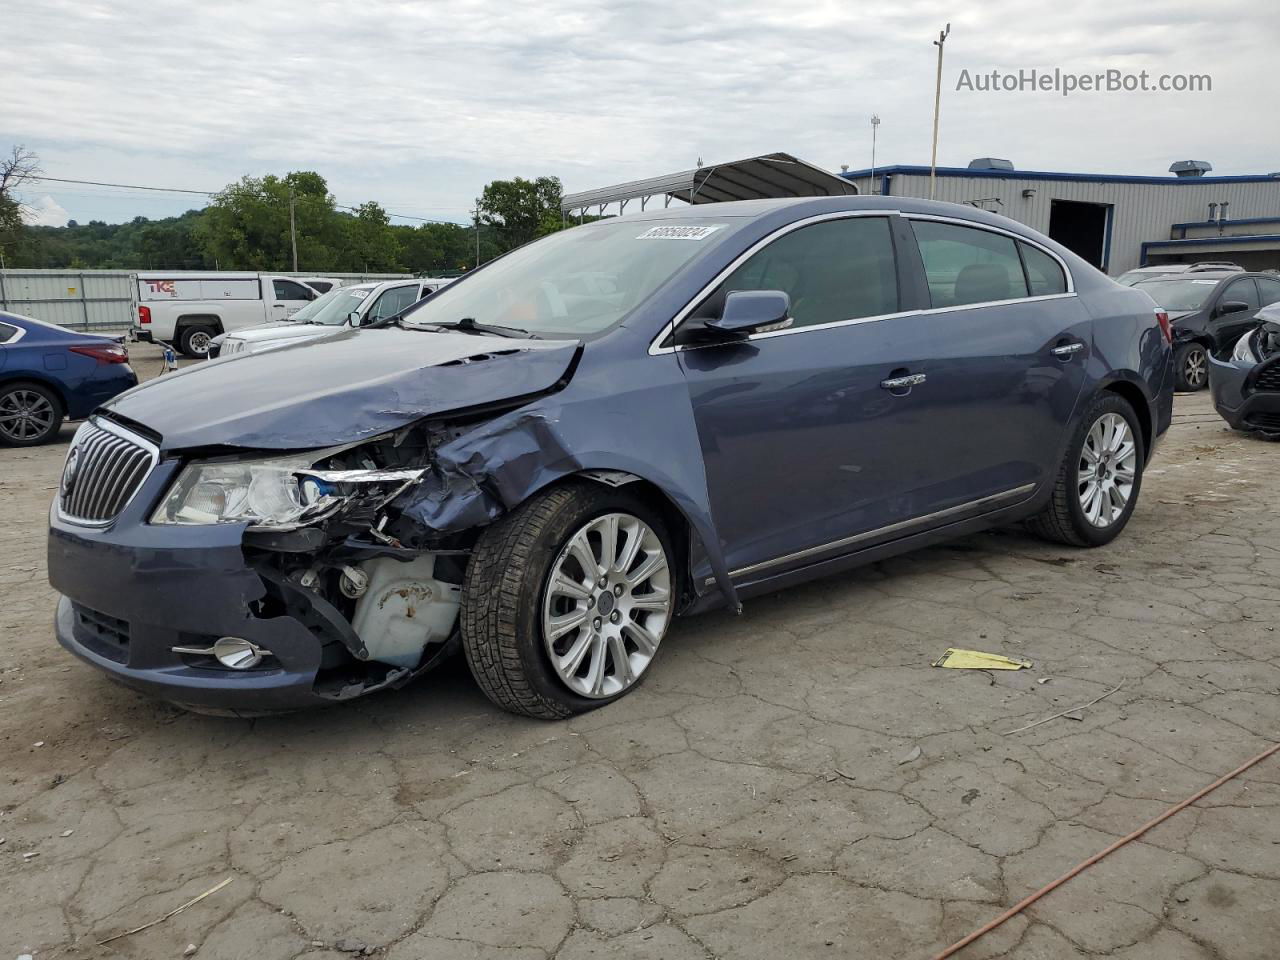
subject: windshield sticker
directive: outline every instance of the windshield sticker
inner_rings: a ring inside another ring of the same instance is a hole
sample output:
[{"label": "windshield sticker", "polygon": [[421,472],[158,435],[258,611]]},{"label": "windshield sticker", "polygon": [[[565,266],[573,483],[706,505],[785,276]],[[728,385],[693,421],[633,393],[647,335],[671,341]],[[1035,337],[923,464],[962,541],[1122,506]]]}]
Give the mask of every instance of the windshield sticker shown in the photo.
[{"label": "windshield sticker", "polygon": [[640,235],[635,239],[664,239],[701,241],[716,231],[721,229],[723,225],[711,225],[709,226],[654,226]]}]

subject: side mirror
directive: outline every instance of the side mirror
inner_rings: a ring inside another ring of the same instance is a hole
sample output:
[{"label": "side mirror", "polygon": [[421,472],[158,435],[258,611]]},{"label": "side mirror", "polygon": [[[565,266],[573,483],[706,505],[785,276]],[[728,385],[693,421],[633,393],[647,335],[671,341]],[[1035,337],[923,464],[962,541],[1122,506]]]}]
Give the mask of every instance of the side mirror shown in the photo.
[{"label": "side mirror", "polygon": [[744,337],[751,334],[784,328],[791,325],[789,294],[778,290],[758,290],[754,291],[735,291],[728,293],[720,316],[704,320],[705,329],[734,337]]},{"label": "side mirror", "polygon": [[358,311],[353,311],[348,314],[347,319],[348,324],[354,328],[361,326],[361,317]]},{"label": "side mirror", "polygon": [[1248,310],[1249,306],[1246,302],[1234,300],[1227,300],[1219,303],[1216,311],[1219,316]]}]

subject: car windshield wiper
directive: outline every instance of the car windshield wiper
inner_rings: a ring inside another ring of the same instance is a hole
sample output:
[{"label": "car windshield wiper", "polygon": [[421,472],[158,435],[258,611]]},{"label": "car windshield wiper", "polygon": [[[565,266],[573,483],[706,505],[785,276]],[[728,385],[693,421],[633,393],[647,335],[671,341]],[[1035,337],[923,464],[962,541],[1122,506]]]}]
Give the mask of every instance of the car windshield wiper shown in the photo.
[{"label": "car windshield wiper", "polygon": [[540,339],[539,336],[525,329],[513,326],[479,323],[470,317],[464,317],[457,321],[447,322],[434,322],[414,327],[418,329],[456,330],[501,336],[510,338],[529,339]]}]

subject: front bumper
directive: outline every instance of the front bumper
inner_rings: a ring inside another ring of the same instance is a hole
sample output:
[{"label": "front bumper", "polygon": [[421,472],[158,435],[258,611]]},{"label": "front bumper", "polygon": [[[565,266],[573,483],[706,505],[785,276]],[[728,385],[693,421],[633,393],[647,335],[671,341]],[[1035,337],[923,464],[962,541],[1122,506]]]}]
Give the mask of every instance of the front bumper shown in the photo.
[{"label": "front bumper", "polygon": [[1245,381],[1256,365],[1252,363],[1219,360],[1209,354],[1209,381],[1215,409],[1233,429],[1245,431],[1259,431],[1271,434],[1280,434],[1280,393],[1263,391],[1245,391]]},{"label": "front bumper", "polygon": [[[161,463],[115,522],[103,529],[68,523],[51,508],[48,553],[49,580],[60,595],[55,622],[57,640],[70,652],[132,688],[184,706],[225,711],[279,711],[333,701],[314,692],[323,646],[312,630],[290,616],[260,617],[253,610],[268,592],[264,580],[247,565],[241,546],[243,526],[230,524],[205,527],[162,527],[145,524],[146,516],[171,479],[177,464]],[[255,670],[225,670],[209,659],[174,653],[173,646],[208,647],[221,636],[244,637],[274,654]]]}]

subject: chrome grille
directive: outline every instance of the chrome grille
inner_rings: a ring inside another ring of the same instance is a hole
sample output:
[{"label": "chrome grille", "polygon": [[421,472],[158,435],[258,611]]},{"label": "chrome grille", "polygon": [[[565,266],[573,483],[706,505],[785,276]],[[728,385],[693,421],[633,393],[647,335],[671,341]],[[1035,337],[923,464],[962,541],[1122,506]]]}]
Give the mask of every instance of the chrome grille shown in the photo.
[{"label": "chrome grille", "polygon": [[64,468],[59,495],[59,510],[66,519],[91,524],[105,524],[114,519],[130,501],[157,461],[158,451],[150,443],[109,421],[95,419],[85,423],[76,434]]}]

